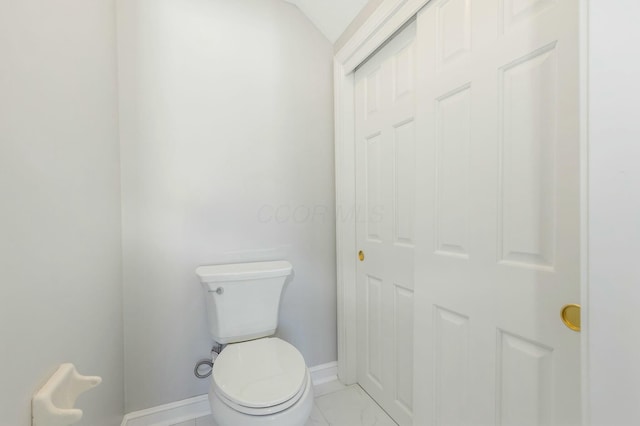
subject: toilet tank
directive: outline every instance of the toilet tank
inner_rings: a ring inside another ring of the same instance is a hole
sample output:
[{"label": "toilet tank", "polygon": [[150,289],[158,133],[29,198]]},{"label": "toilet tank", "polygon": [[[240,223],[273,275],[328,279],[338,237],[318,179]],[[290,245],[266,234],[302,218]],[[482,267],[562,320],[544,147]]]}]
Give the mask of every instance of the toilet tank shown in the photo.
[{"label": "toilet tank", "polygon": [[278,323],[279,304],[286,279],[292,273],[292,265],[286,261],[272,261],[268,262],[259,262],[203,266],[197,268],[196,272],[203,286],[207,308],[209,331],[216,342],[224,344],[245,341],[275,334]]}]

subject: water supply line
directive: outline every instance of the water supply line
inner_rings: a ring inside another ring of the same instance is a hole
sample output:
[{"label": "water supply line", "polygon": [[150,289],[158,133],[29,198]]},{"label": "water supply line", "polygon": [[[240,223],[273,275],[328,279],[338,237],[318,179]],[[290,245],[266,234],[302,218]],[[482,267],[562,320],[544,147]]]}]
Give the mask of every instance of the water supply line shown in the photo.
[{"label": "water supply line", "polygon": [[[195,367],[194,370],[194,374],[197,378],[202,379],[204,379],[210,376],[212,372],[213,365],[213,361],[204,359],[197,362]],[[206,373],[200,373],[200,368],[204,365],[208,366]]]},{"label": "water supply line", "polygon": [[[212,373],[213,365],[217,357],[223,348],[223,344],[214,344],[211,350],[211,359],[203,359],[197,362],[194,369],[194,374],[197,378],[202,379],[209,377]],[[202,366],[207,366],[204,374],[201,369]]]}]

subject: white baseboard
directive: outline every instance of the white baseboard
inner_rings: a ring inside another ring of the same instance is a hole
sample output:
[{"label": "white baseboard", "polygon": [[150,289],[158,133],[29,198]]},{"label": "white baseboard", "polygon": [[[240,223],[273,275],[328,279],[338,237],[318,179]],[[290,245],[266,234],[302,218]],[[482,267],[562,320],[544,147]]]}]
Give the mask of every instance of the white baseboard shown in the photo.
[{"label": "white baseboard", "polygon": [[209,415],[211,412],[207,394],[203,395],[184,400],[147,409],[130,413],[125,416],[121,426],[168,426]]},{"label": "white baseboard", "polygon": [[338,369],[337,364],[337,360],[332,362],[328,363],[311,367],[309,369],[311,376],[313,385],[316,386],[329,382],[333,381],[338,380],[337,375]]},{"label": "white baseboard", "polygon": [[[185,400],[130,413],[124,416],[121,426],[168,426],[205,416],[211,414],[208,396],[205,394]],[[337,362],[331,362],[309,368],[311,375],[313,385],[316,386],[337,380]]]}]

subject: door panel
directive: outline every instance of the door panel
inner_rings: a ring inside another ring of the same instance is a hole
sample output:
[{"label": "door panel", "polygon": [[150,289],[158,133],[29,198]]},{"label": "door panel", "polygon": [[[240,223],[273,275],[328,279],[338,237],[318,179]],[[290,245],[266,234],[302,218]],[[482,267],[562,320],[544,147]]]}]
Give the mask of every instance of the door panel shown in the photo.
[{"label": "door panel", "polygon": [[574,0],[433,0],[418,15],[416,45],[416,133],[415,288],[415,350],[414,419],[416,425],[580,425],[580,335],[564,326],[559,315],[562,305],[579,302],[579,164],[578,89],[578,2]]},{"label": "door panel", "polygon": [[468,258],[469,206],[469,162],[471,129],[470,122],[470,112],[471,86],[467,84],[437,99],[436,114],[436,171],[437,175],[436,214],[436,250],[439,254]]},{"label": "door panel", "polygon": [[357,245],[364,253],[364,261],[359,262],[357,273],[358,365],[358,382],[400,425],[412,425],[413,398],[414,314],[413,304],[414,270],[416,168],[415,164],[416,144],[415,102],[415,40],[416,22],[410,24],[356,71],[356,194],[360,215],[357,221]]},{"label": "door panel", "polygon": [[393,244],[412,247],[414,243],[415,197],[415,121],[411,120],[403,123],[394,128],[394,147],[393,169],[394,173],[393,204]]},{"label": "door panel", "polygon": [[553,349],[501,330],[498,335],[498,348],[496,406],[497,424],[532,426],[553,424],[552,420],[553,390],[552,382],[553,368]]},{"label": "door panel", "polygon": [[469,317],[435,306],[435,332],[438,343],[436,347],[438,351],[435,355],[435,386],[437,390],[435,403],[437,424],[456,425],[464,425],[469,402],[469,343]]},{"label": "door panel", "polygon": [[500,160],[498,198],[499,205],[498,228],[499,257],[501,262],[511,262],[516,266],[525,266],[552,270],[554,262],[555,210],[555,165],[557,97],[557,63],[554,43],[499,69],[499,152]]}]

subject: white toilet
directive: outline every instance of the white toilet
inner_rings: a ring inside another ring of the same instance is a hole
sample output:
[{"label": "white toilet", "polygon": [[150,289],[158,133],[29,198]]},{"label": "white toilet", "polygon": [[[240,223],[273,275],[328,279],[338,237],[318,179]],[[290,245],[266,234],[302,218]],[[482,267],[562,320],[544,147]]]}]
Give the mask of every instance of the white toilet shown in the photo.
[{"label": "white toilet", "polygon": [[213,417],[218,426],[259,426],[263,425],[286,426],[303,426],[309,418],[313,403],[313,390],[309,371],[301,354],[294,346],[278,338],[271,337],[277,329],[279,304],[286,279],[292,273],[292,265],[285,261],[204,266],[197,268],[196,272],[204,286],[211,335],[217,343],[227,344],[215,360],[212,372],[212,381],[209,397]]}]

